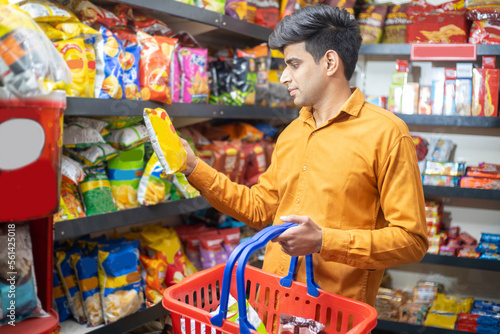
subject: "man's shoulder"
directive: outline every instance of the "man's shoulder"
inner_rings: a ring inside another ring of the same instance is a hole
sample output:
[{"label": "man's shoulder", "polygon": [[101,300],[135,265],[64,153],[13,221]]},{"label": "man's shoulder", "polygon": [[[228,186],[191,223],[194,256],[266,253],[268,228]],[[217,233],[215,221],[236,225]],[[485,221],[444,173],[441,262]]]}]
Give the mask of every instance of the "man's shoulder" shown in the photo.
[{"label": "man's shoulder", "polygon": [[408,134],[409,130],[405,122],[401,118],[397,116],[393,113],[383,108],[366,101],[363,106],[364,111],[362,117],[366,117],[370,119],[370,122],[376,122],[379,127],[384,130],[392,129],[401,133]]}]

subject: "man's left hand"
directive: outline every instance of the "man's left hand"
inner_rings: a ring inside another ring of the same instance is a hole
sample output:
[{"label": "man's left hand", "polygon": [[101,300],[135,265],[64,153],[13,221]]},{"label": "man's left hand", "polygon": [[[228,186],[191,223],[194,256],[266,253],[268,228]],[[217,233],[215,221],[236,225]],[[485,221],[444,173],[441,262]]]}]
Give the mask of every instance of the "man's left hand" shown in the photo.
[{"label": "man's left hand", "polygon": [[312,219],[307,216],[290,215],[279,217],[284,222],[290,222],[300,224],[296,227],[290,228],[279,236],[273,239],[272,242],[278,242],[281,246],[282,251],[293,257],[307,255],[320,252],[322,245],[322,230],[320,226],[315,223]]}]

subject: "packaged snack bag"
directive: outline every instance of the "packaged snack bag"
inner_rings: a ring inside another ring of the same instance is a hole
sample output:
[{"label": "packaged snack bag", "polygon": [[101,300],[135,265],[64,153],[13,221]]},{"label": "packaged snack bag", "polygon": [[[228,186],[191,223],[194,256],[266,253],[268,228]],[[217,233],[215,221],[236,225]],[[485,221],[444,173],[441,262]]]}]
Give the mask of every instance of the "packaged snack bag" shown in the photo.
[{"label": "packaged snack bag", "polygon": [[186,176],[182,173],[178,172],[174,175],[173,182],[173,183],[178,192],[180,192],[181,196],[181,198],[193,198],[201,195],[200,194],[189,182],[188,183]]},{"label": "packaged snack bag", "polygon": [[234,18],[241,20],[246,20],[247,14],[247,1],[245,0],[226,0],[225,5],[225,15],[228,15]]},{"label": "packaged snack bag", "polygon": [[45,0],[32,0],[32,1],[21,3],[19,6],[20,9],[29,14],[31,18],[38,22],[43,22],[66,21],[66,20],[73,21],[78,21],[75,15],[62,6],[58,4]]},{"label": "packaged snack bag", "polygon": [[85,127],[79,124],[70,124],[64,127],[63,136],[63,144],[65,148],[71,148],[84,149],[105,142],[100,133],[100,131],[90,127]]},{"label": "packaged snack bag", "polygon": [[118,151],[109,144],[103,143],[105,144],[98,144],[86,149],[82,150],[72,150],[68,149],[64,151],[72,157],[72,158],[88,166],[93,166],[98,165],[114,157],[118,154]]},{"label": "packaged snack bag", "polygon": [[170,70],[171,78],[169,85],[171,90],[172,98],[172,102],[181,102],[181,84],[182,72],[179,60],[179,50],[177,46],[173,52],[171,66]]},{"label": "packaged snack bag", "polygon": [[196,5],[201,8],[203,8],[210,11],[216,12],[222,14],[224,14],[225,10],[225,0],[204,0],[206,1],[200,0],[195,0]]},{"label": "packaged snack bag", "polygon": [[148,134],[154,150],[166,174],[173,174],[186,168],[187,154],[174,128],[166,111],[160,108],[154,109],[144,108],[144,118]]},{"label": "packaged snack bag", "polygon": [[110,28],[116,25],[120,25],[127,26],[127,20],[122,17],[119,18],[110,11],[93,4],[89,1],[83,1],[71,0],[70,5],[78,14],[84,24],[91,26],[98,24]]},{"label": "packaged snack bag", "polygon": [[124,71],[122,65],[125,54],[121,41],[113,35],[111,31],[101,26],[99,31],[103,39],[97,39],[95,45],[96,58],[100,60],[104,65],[104,74],[102,77],[102,82],[100,76],[96,77],[96,89],[95,96],[99,98],[112,99],[122,99],[124,94],[123,79]]},{"label": "packaged snack bag", "polygon": [[148,140],[148,135],[146,127],[142,124],[138,124],[130,127],[116,130],[111,130],[109,135],[106,137],[106,141],[110,144],[117,149],[127,150],[135,147],[140,145]]},{"label": "packaged snack bag", "polygon": [[63,155],[61,158],[61,173],[63,181],[67,183],[71,183],[77,185],[83,180],[85,175],[81,166],[79,163],[73,160],[68,157]]},{"label": "packaged snack bag", "polygon": [[80,97],[91,97],[92,94],[90,85],[88,67],[88,61],[86,56],[84,39],[80,38],[71,39],[55,42],[54,45],[66,62],[72,74],[72,80],[70,84],[71,96]]},{"label": "packaged snack bag", "polygon": [[61,249],[55,251],[55,257],[56,267],[62,283],[66,296],[67,300],[73,316],[78,323],[82,324],[86,322],[86,318],[84,313],[82,299],[75,273],[73,268],[70,263],[71,255],[79,253],[80,251],[77,246],[75,246],[68,250]]},{"label": "packaged snack bag", "polygon": [[256,67],[255,56],[244,52],[238,49],[238,54],[233,58],[233,62],[231,82],[231,98],[235,105],[241,106],[242,105],[255,105],[257,76]]},{"label": "packaged snack bag", "polygon": [[[11,236],[14,228],[11,224],[6,223],[0,224],[0,243],[5,246],[0,248],[0,266],[2,270],[0,273],[0,326],[15,326],[17,322],[30,317],[42,317],[46,315],[37,296],[37,290],[31,240],[29,223],[24,223],[16,222],[15,227],[15,237]],[[15,264],[13,269],[12,266],[12,247],[15,247]],[[13,292],[15,294],[14,315],[12,311]],[[15,274],[15,281],[12,280],[13,271]],[[12,291],[13,287],[11,284],[15,284],[15,292]],[[15,242],[15,246],[11,245]]]},{"label": "packaged snack bag", "polygon": [[67,124],[74,124],[78,125],[83,128],[90,128],[94,129],[98,132],[101,133],[104,128],[108,126],[108,122],[101,120],[93,118],[87,117],[69,117],[71,118],[67,118]]},{"label": "packaged snack bag", "polygon": [[[166,276],[167,268],[167,263],[162,259],[158,259],[150,258],[144,255],[140,255],[140,259],[142,266],[146,271],[146,275],[145,282],[147,286],[157,291],[162,294],[165,290],[164,281]],[[154,302],[154,300],[150,300],[150,302]]]},{"label": "packaged snack bag", "polygon": [[93,98],[95,95],[95,91],[96,69],[96,57],[95,50],[93,44],[92,44],[85,42],[84,46],[85,48],[85,53],[87,60],[87,64],[89,83],[89,97]]},{"label": "packaged snack bag", "polygon": [[263,146],[259,143],[244,143],[242,149],[244,150],[248,160],[248,163],[245,176],[246,183],[249,187],[257,182],[258,178],[265,170],[267,165],[266,161]]},{"label": "packaged snack bag", "polygon": [[256,94],[254,99],[256,99],[255,104],[261,106],[267,106],[269,102],[269,72],[271,59],[268,46],[264,43],[257,46],[251,49],[245,49],[244,51],[255,56],[257,77],[255,89]]},{"label": "packaged snack bag", "polygon": [[72,266],[73,266],[81,293],[83,302],[83,307],[88,325],[91,327],[99,325],[104,322],[99,290],[98,279],[97,258],[93,257],[83,256],[80,254],[73,254],[71,257]]},{"label": "packaged snack bag", "polygon": [[53,277],[53,293],[55,308],[58,313],[60,323],[61,322],[67,320],[71,315],[71,311],[67,302],[63,287],[59,275],[54,266]]},{"label": "packaged snack bag", "polygon": [[162,102],[171,105],[171,95],[169,86],[170,74],[170,64],[175,46],[177,42],[176,39],[160,36],[152,36],[139,32],[138,36],[141,46],[141,50],[139,68],[139,72],[141,92],[141,96],[143,100],[150,100]]},{"label": "packaged snack bag", "polygon": [[362,39],[364,44],[376,44],[382,42],[382,37],[384,24],[387,13],[388,7],[387,5],[373,5],[371,6],[363,7],[359,15],[358,16],[358,20],[361,32]]},{"label": "packaged snack bag", "polygon": [[167,180],[166,176],[160,163],[155,153],[153,153],[146,166],[140,181],[138,191],[138,202],[142,205],[154,205],[168,200],[170,196],[171,182]]},{"label": "packaged snack bag", "polygon": [[279,21],[279,17],[280,5],[279,0],[267,0],[263,1],[256,1],[256,5],[255,18],[254,23],[265,27],[270,29],[274,29]]},{"label": "packaged snack bag", "polygon": [[106,116],[98,118],[100,119],[107,122],[108,123],[107,128],[111,130],[118,129],[120,129],[132,126],[142,121],[143,118],[140,116]]},{"label": "packaged snack bag", "polygon": [[111,191],[116,202],[116,205],[119,210],[133,208],[139,206],[138,197],[138,190],[144,166],[143,158],[144,154],[144,145],[142,145],[127,151],[122,151],[119,155],[108,162],[108,175],[111,187]]},{"label": "packaged snack bag", "polygon": [[406,29],[408,22],[407,14],[406,13],[409,4],[400,4],[395,5],[390,5],[388,9],[384,24],[383,31],[382,43],[406,43]]},{"label": "packaged snack bag", "polygon": [[3,85],[10,93],[18,97],[26,97],[46,94],[55,89],[63,89],[69,93],[69,84],[71,80],[71,73],[64,60],[43,32],[31,18],[13,6],[0,5],[0,35],[1,41],[0,45],[5,51],[0,57],[0,73]]},{"label": "packaged snack bag", "polygon": [[65,220],[80,218],[86,216],[83,208],[77,186],[74,184],[67,183],[63,181],[61,184],[61,191],[60,210],[55,214],[53,218],[54,222]]},{"label": "packaged snack bag", "polygon": [[169,27],[164,23],[152,17],[146,15],[138,10],[131,9],[126,13],[129,15],[129,19],[133,21],[132,25],[135,31],[145,32],[145,33],[150,35],[159,36],[172,37],[172,35],[176,33]]},{"label": "packaged snack bag", "polygon": [[124,70],[124,79],[123,79],[125,91],[125,98],[133,100],[140,100],[141,96],[139,88],[140,87],[139,68],[139,61],[140,57],[141,49],[139,45],[135,46],[131,46],[125,47],[125,57],[123,62]]},{"label": "packaged snack bag", "polygon": [[181,86],[181,95],[182,99],[181,102],[186,103],[208,103],[209,91],[207,69],[208,53],[208,49],[204,49],[181,47],[178,52],[179,61],[182,73]]},{"label": "packaged snack bag", "polygon": [[312,319],[307,319],[291,315],[281,314],[280,317],[280,329],[279,333],[293,333],[297,332],[305,334],[325,333],[323,330],[326,326]]},{"label": "packaged snack bag", "polygon": [[217,92],[217,96],[214,95],[215,100],[215,104],[230,105],[234,104],[231,94],[232,77],[233,75],[231,70],[232,68],[232,59],[224,58],[219,58],[212,63],[216,74],[214,81],[215,80],[217,84],[217,90],[213,90]]},{"label": "packaged snack bag", "polygon": [[80,184],[80,188],[86,209],[86,215],[88,216],[105,213],[117,211],[114,199],[111,192],[109,180],[104,170],[105,169],[95,167],[86,171],[87,174],[84,180]]},{"label": "packaged snack bag", "polygon": [[98,251],[98,271],[99,283],[104,319],[106,324],[112,323],[130,314],[134,313],[140,309],[143,303],[143,293],[141,285],[141,278],[138,264],[139,258],[139,253],[137,247],[137,242],[129,242],[109,249],[103,248]]}]

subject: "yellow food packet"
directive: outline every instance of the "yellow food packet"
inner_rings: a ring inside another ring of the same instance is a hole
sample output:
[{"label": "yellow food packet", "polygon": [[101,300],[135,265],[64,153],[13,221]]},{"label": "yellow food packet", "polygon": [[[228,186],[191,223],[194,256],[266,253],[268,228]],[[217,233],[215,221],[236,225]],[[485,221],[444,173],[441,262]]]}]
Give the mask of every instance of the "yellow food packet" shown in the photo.
[{"label": "yellow food packet", "polygon": [[85,51],[85,44],[83,38],[76,38],[74,39],[64,40],[54,43],[54,45],[65,61],[72,74],[72,80],[70,85],[72,94],[72,96],[81,97],[91,97],[88,67],[88,63]]},{"label": "yellow food packet", "polygon": [[153,148],[166,174],[173,174],[186,168],[187,154],[166,111],[160,108],[155,109],[145,108],[143,115],[150,140]]}]

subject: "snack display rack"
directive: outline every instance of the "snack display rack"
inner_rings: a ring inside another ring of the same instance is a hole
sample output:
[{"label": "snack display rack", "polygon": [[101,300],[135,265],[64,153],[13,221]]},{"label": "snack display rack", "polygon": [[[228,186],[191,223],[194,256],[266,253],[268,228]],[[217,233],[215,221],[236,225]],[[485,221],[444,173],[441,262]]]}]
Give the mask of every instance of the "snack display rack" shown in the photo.
[{"label": "snack display rack", "polygon": [[[135,224],[156,219],[187,213],[210,207],[202,197],[116,212],[104,215],[87,217],[53,224],[51,218],[45,218],[30,222],[36,267],[36,273],[39,297],[45,310],[52,310],[52,267],[53,241]],[[126,0],[114,1],[106,0],[95,3],[122,3],[142,10],[146,13],[162,20],[174,29],[190,31],[199,41],[217,45],[247,46],[259,44],[267,40],[272,30],[172,0]],[[174,104],[166,109],[173,119],[180,118],[258,119],[273,120],[293,120],[298,114],[298,110],[293,108],[263,108],[251,106],[236,107],[231,106],[182,104]],[[65,115],[80,116],[141,116],[144,108],[165,107],[163,104],[147,101],[112,100],[81,98],[68,98]],[[431,127],[438,126],[452,132],[460,128],[467,128],[481,136],[486,128],[496,135],[500,137],[500,117],[471,117],[449,116],[399,115],[408,125]],[[109,325],[96,328],[83,328],[80,332],[105,333],[124,333],[169,313],[160,304],[151,308],[138,312]],[[425,195],[442,198],[469,198],[477,200],[495,202],[496,210],[500,209],[500,190],[468,189],[424,186]],[[499,261],[455,258],[427,254],[421,262],[442,265],[463,267],[500,272],[500,265]],[[374,44],[362,46],[360,52],[361,56],[393,57],[398,55],[411,56],[411,44]],[[419,333],[452,333],[448,330],[379,320],[376,329],[394,332]],[[49,311],[50,317],[42,321],[51,322],[46,331],[37,319],[25,321],[31,327],[23,330],[22,325],[16,326],[15,333],[51,333],[57,326],[57,316],[53,311]],[[478,45],[476,55],[500,55],[500,45]]]}]

